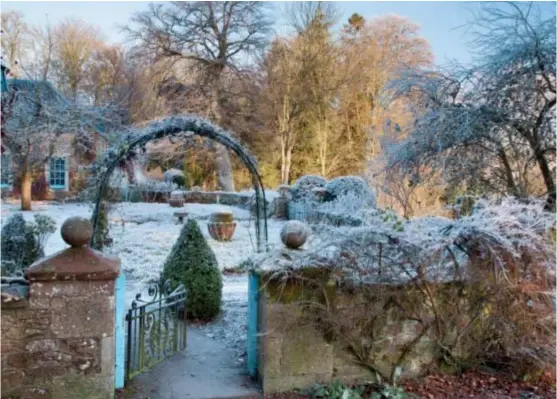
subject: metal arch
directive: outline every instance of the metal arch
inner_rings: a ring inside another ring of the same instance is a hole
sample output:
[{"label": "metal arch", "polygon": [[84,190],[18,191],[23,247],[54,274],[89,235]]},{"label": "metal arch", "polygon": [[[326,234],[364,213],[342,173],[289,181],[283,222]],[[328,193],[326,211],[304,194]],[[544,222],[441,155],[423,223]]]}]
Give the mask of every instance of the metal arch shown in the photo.
[{"label": "metal arch", "polygon": [[[258,252],[267,251],[268,247],[267,208],[263,183],[257,169],[256,161],[250,153],[227,132],[205,120],[195,116],[184,115],[167,118],[153,123],[138,131],[137,135],[126,146],[121,148],[115,159],[108,161],[98,186],[96,202],[92,217],[93,233],[90,244],[93,245],[99,223],[100,209],[103,195],[108,187],[111,174],[128,155],[136,148],[140,148],[150,142],[167,137],[172,137],[185,132],[191,132],[196,135],[216,141],[234,152],[240,158],[251,174],[256,198],[256,215],[257,221],[256,226],[257,248]],[[263,217],[261,217],[260,194],[263,199]]]}]

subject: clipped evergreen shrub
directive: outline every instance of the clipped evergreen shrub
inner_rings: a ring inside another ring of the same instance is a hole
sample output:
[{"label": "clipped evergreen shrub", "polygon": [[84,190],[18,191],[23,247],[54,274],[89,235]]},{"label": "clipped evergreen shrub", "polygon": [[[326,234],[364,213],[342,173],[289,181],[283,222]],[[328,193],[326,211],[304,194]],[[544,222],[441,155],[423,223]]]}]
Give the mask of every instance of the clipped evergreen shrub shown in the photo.
[{"label": "clipped evergreen shrub", "polygon": [[202,233],[196,221],[190,219],[182,229],[179,237],[172,249],[164,265],[162,275],[163,280],[170,280],[176,285],[181,282],[187,290],[187,314],[190,319],[209,320],[217,316],[220,310],[222,290],[222,278],[216,257]]},{"label": "clipped evergreen shrub", "polygon": [[2,227],[1,234],[1,267],[2,275],[10,275],[17,272],[22,271],[40,257],[40,248],[32,228],[26,224],[22,214],[16,213],[7,220],[6,224]]},{"label": "clipped evergreen shrub", "polygon": [[187,188],[186,183],[186,177],[182,175],[176,175],[172,177],[172,182],[181,188]]}]

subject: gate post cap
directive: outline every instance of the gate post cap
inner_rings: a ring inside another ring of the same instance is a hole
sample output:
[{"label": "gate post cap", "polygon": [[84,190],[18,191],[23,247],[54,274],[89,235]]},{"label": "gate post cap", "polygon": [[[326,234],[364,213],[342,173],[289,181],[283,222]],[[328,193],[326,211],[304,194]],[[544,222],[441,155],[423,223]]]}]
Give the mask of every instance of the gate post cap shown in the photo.
[{"label": "gate post cap", "polygon": [[39,259],[28,268],[25,273],[29,281],[57,281],[80,280],[84,281],[101,280],[115,280],[120,272],[120,258],[109,256],[87,247],[93,234],[93,228],[90,221],[81,217],[70,217],[63,224],[61,228],[61,235],[64,240],[71,248],[66,249],[45,258]]},{"label": "gate post cap", "polygon": [[66,243],[72,247],[81,247],[89,243],[93,234],[93,227],[90,221],[82,217],[76,217],[69,217],[62,225],[61,230],[61,235],[63,239]]}]

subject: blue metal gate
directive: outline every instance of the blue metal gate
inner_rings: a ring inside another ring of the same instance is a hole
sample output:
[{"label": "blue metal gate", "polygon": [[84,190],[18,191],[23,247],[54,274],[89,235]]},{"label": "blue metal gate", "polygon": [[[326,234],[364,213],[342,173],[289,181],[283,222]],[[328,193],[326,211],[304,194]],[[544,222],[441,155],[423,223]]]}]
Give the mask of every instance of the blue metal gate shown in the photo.
[{"label": "blue metal gate", "polygon": [[147,370],[177,352],[183,350],[186,346],[186,301],[187,297],[185,288],[181,284],[173,290],[170,281],[149,285],[146,299],[142,298],[142,294],[137,294],[130,309],[126,310],[125,301],[125,277],[118,277],[116,284],[116,337],[115,388],[123,388],[126,381]]}]

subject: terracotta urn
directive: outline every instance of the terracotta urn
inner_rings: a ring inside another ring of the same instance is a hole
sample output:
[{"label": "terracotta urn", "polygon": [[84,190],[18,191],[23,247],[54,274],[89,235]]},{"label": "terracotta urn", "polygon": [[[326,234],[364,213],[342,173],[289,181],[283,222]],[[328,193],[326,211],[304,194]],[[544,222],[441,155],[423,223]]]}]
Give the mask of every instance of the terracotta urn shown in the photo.
[{"label": "terracotta urn", "polygon": [[230,241],[235,231],[236,226],[236,222],[233,221],[233,214],[228,211],[222,211],[211,214],[210,219],[208,223],[208,229],[210,236],[214,239],[218,241]]},{"label": "terracotta urn", "polygon": [[178,191],[172,191],[170,195],[169,203],[171,207],[183,207],[184,203],[184,197],[182,192]]},{"label": "terracotta urn", "polygon": [[281,230],[280,235],[282,241],[287,248],[292,249],[297,249],[301,247],[306,241],[310,233],[310,229],[303,222],[292,220],[286,223]]}]

